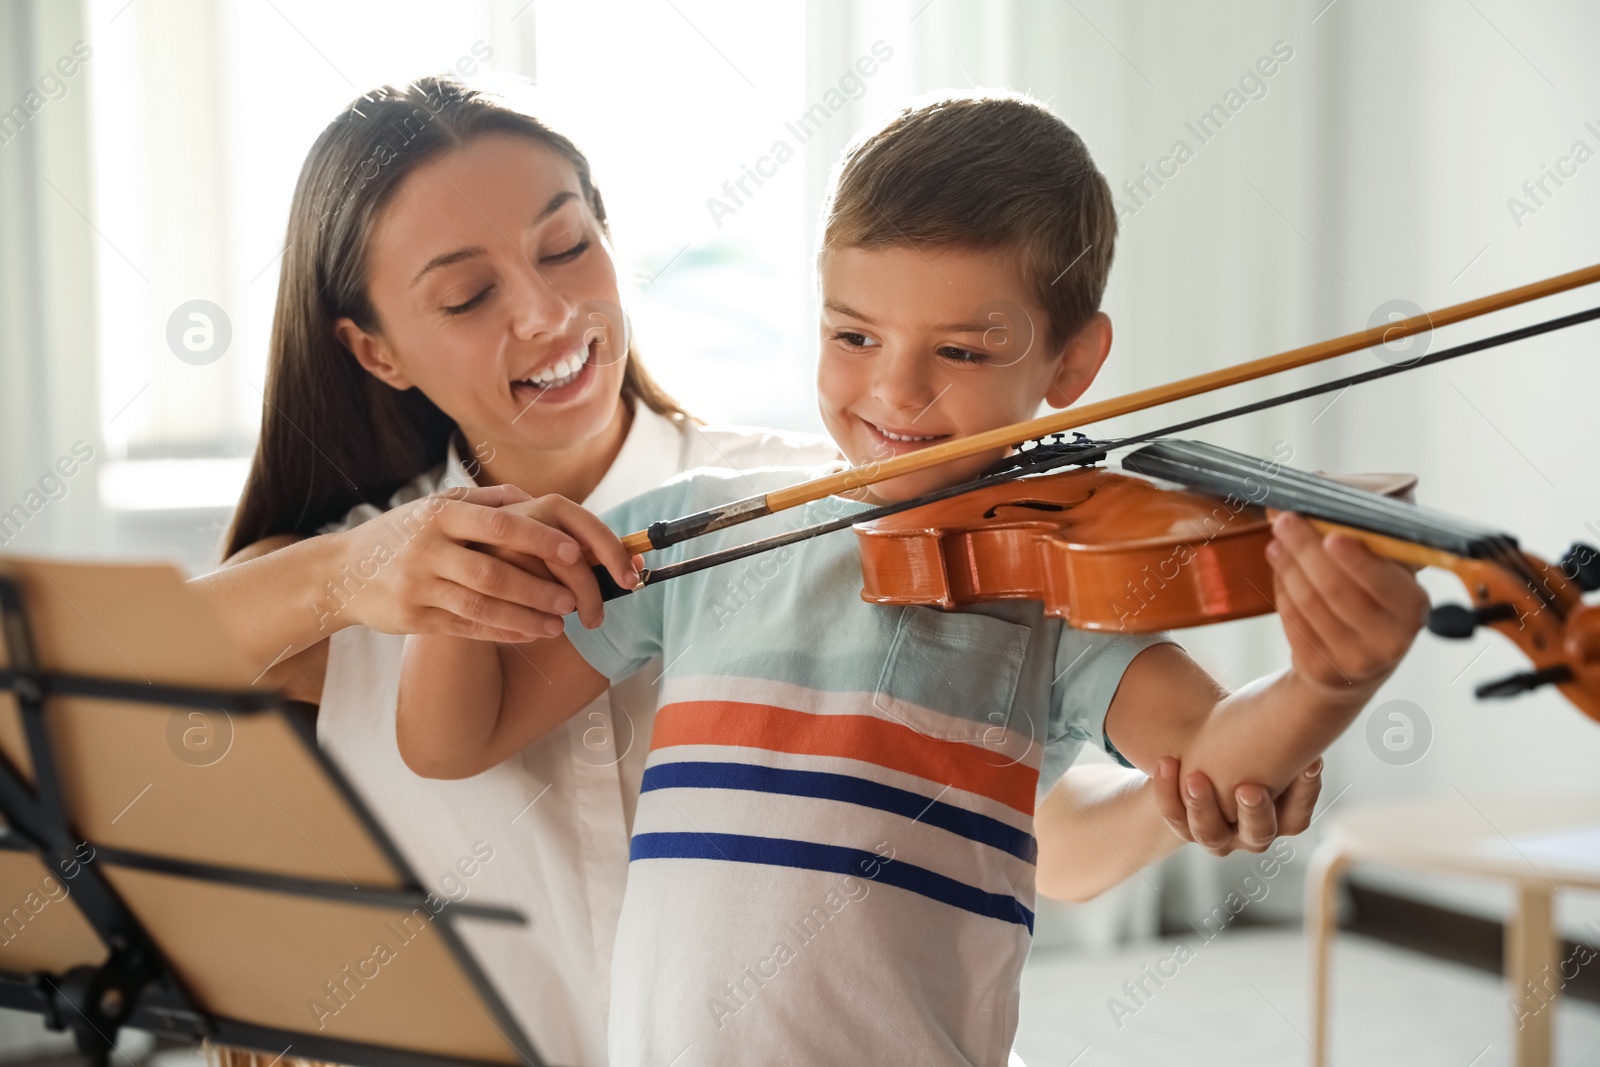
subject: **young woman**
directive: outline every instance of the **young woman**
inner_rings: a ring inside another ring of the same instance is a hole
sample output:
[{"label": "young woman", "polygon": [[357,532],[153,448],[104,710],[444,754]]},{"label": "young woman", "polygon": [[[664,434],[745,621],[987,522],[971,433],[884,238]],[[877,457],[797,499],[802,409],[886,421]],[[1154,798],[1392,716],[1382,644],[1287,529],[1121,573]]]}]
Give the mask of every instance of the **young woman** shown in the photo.
[{"label": "young woman", "polygon": [[[471,949],[545,1059],[564,1064],[603,1065],[611,949],[627,866],[629,833],[656,703],[655,666],[612,688],[557,732],[486,772],[457,782],[419,778],[403,764],[396,744],[395,703],[405,633],[441,633],[516,643],[555,631],[577,604],[565,586],[516,567],[519,552],[580,561],[581,544],[518,509],[535,498],[561,497],[599,512],[691,468],[818,464],[837,455],[823,438],[703,425],[687,415],[644,371],[623,314],[603,201],[578,148],[509,100],[442,77],[371,91],[329,125],[307,155],[292,203],[273,329],[260,444],[217,571],[193,581],[236,642],[262,667],[261,683],[318,706],[317,734],[430,889],[523,910],[527,926],[458,924]],[[1174,765],[1155,790],[1161,814],[1128,808],[1115,818],[1119,834],[1198,839],[1214,852],[1265,848],[1278,833],[1304,829],[1320,784],[1306,776],[1275,803],[1258,786],[1241,787],[1240,825],[1227,825],[1203,775],[1182,793]],[[1116,786],[1099,777],[1079,801],[1065,793],[1041,828],[1088,817]],[[216,1059],[249,1064],[252,1054],[222,1049]]]}]

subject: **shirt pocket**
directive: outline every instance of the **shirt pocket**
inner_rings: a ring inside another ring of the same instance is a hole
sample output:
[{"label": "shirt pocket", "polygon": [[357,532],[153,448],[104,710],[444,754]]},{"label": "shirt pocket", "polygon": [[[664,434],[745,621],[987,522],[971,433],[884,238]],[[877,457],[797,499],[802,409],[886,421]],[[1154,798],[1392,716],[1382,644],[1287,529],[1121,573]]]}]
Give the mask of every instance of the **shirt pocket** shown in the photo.
[{"label": "shirt pocket", "polygon": [[902,610],[872,702],[880,714],[929,737],[1004,748],[1010,735],[1016,694],[1032,630],[1028,627],[974,612],[949,612],[922,606],[905,606]]}]

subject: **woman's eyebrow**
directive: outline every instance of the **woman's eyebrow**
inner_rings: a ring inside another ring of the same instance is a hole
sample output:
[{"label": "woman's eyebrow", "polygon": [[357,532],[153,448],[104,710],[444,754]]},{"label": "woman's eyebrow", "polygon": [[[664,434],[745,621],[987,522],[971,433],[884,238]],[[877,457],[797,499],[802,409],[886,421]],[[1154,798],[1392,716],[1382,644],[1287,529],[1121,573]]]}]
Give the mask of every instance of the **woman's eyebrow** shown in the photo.
[{"label": "woman's eyebrow", "polygon": [[[474,246],[442,254],[433,258],[421,268],[410,284],[414,287],[429,271],[484,254],[484,248]],[[533,219],[529,226],[535,225],[547,219],[567,203],[577,199],[579,194],[570,190],[563,190],[555,195]]]}]

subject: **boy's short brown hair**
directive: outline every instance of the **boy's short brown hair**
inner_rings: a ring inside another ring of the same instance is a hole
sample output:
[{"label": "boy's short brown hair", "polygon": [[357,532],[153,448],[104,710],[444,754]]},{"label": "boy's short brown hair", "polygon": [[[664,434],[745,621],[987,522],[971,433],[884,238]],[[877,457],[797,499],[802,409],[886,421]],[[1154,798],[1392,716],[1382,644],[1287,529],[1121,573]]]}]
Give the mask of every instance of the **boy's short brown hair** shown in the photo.
[{"label": "boy's short brown hair", "polygon": [[880,129],[853,141],[840,161],[823,212],[822,251],[907,244],[1014,250],[1022,281],[1049,315],[1050,352],[1058,350],[1099,308],[1113,256],[1117,224],[1113,195],[1079,135],[1038,101],[1020,94],[988,92],[947,96],[904,109]]}]

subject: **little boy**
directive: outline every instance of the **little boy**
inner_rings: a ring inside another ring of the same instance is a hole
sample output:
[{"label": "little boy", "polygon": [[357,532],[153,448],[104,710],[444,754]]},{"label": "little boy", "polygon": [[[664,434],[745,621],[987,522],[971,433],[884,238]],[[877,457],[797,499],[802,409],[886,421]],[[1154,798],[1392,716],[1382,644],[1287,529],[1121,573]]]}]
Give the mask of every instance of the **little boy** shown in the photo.
[{"label": "little boy", "polygon": [[[729,577],[719,568],[642,589],[611,604],[599,626],[593,587],[565,578],[582,608],[559,638],[511,647],[443,637],[409,637],[399,706],[400,749],[413,769],[439,776],[470,775],[528,744],[656,654],[667,666],[634,828],[630,870],[613,968],[610,1057],[618,1065],[882,1062],[989,1065],[1007,1062],[1033,920],[1035,806],[1087,740],[1150,772],[1165,755],[1210,775],[1227,810],[1239,782],[1280,790],[1346,726],[1399,661],[1420,626],[1426,599],[1410,573],[1345,538],[1322,539],[1294,515],[1274,526],[1275,596],[1293,654],[1290,666],[1230,696],[1164,636],[1071,631],[1031,602],[996,602],[957,612],[864,604],[855,539],[831,534],[745,564],[735,610],[721,596]],[[1042,402],[1066,407],[1090,385],[1111,347],[1111,322],[1099,309],[1117,229],[1111,193],[1078,136],[1039,104],[1016,96],[953,97],[906,111],[847,151],[826,208],[819,266],[822,308],[818,398],[826,428],[853,464],[1028,419]],[[658,565],[963,481],[998,457],[990,454],[933,468],[678,545],[651,560]],[[605,523],[620,533],[794,482],[795,471],[695,472],[607,513]],[[582,535],[616,573],[627,565],[618,543],[596,544],[592,525]],[[1022,319],[997,332],[991,308],[1019,309]],[[548,509],[553,524],[573,506]]]}]

